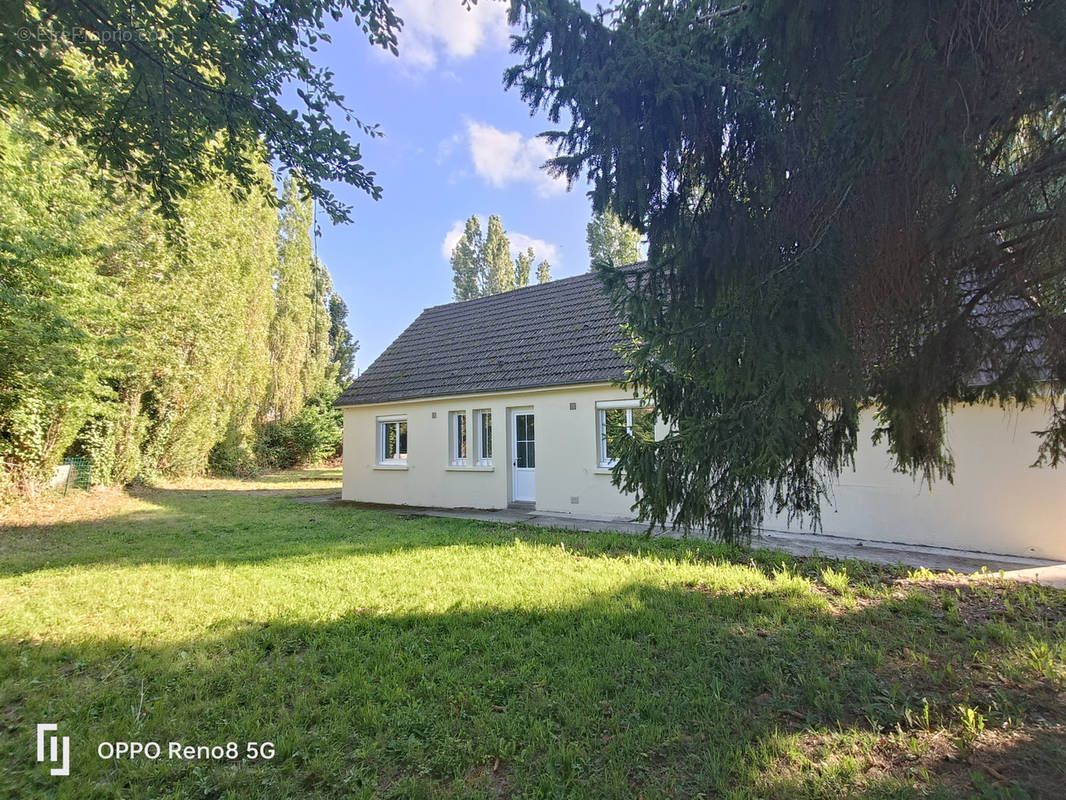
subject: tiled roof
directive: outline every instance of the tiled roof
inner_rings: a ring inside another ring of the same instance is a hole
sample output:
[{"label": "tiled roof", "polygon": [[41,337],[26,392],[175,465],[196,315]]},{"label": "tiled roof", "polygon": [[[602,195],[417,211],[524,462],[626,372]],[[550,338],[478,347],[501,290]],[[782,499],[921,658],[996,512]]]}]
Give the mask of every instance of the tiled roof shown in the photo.
[{"label": "tiled roof", "polygon": [[598,275],[589,273],[486,297],[427,308],[340,396],[335,405],[350,406],[445,395],[471,394],[541,387],[603,382],[624,378],[625,363],[614,349],[624,340],[617,317],[613,315]]}]

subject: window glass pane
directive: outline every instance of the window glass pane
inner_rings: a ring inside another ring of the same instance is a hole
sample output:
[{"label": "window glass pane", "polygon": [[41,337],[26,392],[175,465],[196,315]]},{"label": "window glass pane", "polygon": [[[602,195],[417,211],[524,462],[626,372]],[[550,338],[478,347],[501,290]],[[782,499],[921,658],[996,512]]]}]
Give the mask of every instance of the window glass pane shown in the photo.
[{"label": "window glass pane", "polygon": [[602,429],[601,435],[604,440],[603,454],[607,461],[615,461],[618,457],[619,441],[626,433],[627,414],[625,409],[604,409],[602,413],[601,421]]},{"label": "window glass pane", "polygon": [[380,437],[381,441],[379,457],[379,461],[391,461],[407,458],[407,421],[390,421],[379,423]]},{"label": "window glass pane", "polygon": [[455,424],[454,427],[454,457],[457,459],[465,459],[467,456],[467,438],[466,415],[462,413],[458,413],[454,415]]},{"label": "window glass pane", "polygon": [[480,412],[480,458],[484,460],[490,460],[492,457],[492,427],[491,412]]},{"label": "window glass pane", "polygon": [[632,413],[632,435],[642,442],[650,442],[654,440],[654,420],[653,415],[650,409],[634,409]]},{"label": "window glass pane", "polygon": [[526,439],[532,442],[535,438],[534,433],[534,415],[529,414],[524,417],[527,419]]},{"label": "window glass pane", "polygon": [[396,450],[396,425],[393,423],[384,423],[382,427],[383,429],[383,437],[382,460],[387,460],[393,458]]},{"label": "window glass pane", "polygon": [[518,441],[516,444],[516,466],[519,468],[527,468],[528,466],[526,452],[526,442],[522,441]]},{"label": "window glass pane", "polygon": [[524,415],[518,415],[515,417],[516,431],[516,441],[524,441],[526,438],[526,420],[528,418]]},{"label": "window glass pane", "polygon": [[526,454],[528,468],[535,468],[535,443],[529,440],[526,444],[527,451]]}]

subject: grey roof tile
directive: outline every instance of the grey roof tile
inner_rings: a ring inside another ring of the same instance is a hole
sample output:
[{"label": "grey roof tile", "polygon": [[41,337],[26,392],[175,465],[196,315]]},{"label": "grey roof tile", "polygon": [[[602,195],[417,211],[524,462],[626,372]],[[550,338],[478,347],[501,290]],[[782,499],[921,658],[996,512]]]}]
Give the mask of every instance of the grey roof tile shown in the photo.
[{"label": "grey roof tile", "polygon": [[624,339],[618,319],[611,311],[599,277],[588,273],[486,297],[427,308],[340,396],[335,405],[350,406],[445,395],[482,393],[539,387],[604,382],[624,378],[626,364],[615,349]]}]

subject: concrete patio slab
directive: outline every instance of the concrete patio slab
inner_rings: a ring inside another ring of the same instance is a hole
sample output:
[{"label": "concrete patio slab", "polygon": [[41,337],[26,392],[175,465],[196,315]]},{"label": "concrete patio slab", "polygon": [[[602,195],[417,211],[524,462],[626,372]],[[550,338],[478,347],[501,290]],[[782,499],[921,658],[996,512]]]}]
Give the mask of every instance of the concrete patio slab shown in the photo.
[{"label": "concrete patio slab", "polygon": [[[1066,588],[1066,564],[1033,558],[905,544],[864,540],[830,535],[787,532],[766,529],[753,536],[751,545],[756,548],[779,550],[794,556],[819,556],[837,559],[856,559],[879,564],[924,568],[939,572],[951,571],[966,574],[987,570],[992,578],[1002,572],[1004,577]],[[495,510],[434,508],[343,503],[357,507],[373,508],[399,514],[464,519],[581,531],[599,531],[645,535],[648,526],[628,519],[590,518],[519,509],[503,509]],[[335,494],[293,499],[305,502],[343,504]],[[681,531],[654,531],[653,536],[683,538]],[[703,538],[694,532],[689,538]]]}]

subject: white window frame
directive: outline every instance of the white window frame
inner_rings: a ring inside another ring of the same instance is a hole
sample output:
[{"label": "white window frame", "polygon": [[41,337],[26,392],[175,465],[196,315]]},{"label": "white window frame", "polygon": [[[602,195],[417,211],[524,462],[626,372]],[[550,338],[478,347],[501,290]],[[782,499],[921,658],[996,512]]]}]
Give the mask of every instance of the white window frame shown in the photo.
[{"label": "white window frame", "polygon": [[[387,466],[408,466],[410,427],[407,415],[395,415],[392,416],[377,417],[377,464]],[[388,439],[386,431],[388,426],[397,424],[402,423],[407,424],[407,451],[399,454],[400,438],[400,432],[397,426],[396,440],[397,452],[388,455],[385,450]]]},{"label": "white window frame", "polygon": [[598,443],[598,462],[600,468],[607,469],[614,467],[618,460],[609,458],[607,454],[607,430],[606,411],[611,410],[626,410],[625,420],[626,433],[632,435],[634,410],[643,410],[649,413],[653,410],[650,405],[646,405],[637,400],[623,400],[621,401],[604,401],[596,403]]},{"label": "white window frame", "polygon": [[488,457],[485,453],[485,443],[483,420],[485,416],[489,417],[491,429],[492,409],[475,409],[473,413],[474,425],[474,463],[478,466],[488,467],[493,465],[492,449],[493,445],[491,432],[487,442],[489,451]]},{"label": "white window frame", "polygon": [[[469,463],[470,433],[468,412],[463,410],[449,412],[449,444],[450,462],[452,466],[459,467],[465,466]],[[464,449],[466,454],[462,454]]]}]

